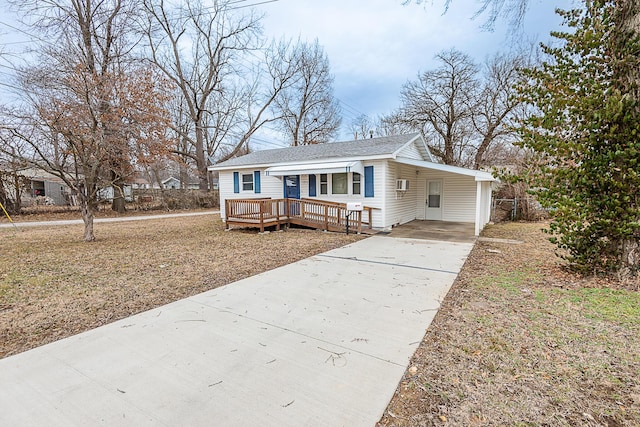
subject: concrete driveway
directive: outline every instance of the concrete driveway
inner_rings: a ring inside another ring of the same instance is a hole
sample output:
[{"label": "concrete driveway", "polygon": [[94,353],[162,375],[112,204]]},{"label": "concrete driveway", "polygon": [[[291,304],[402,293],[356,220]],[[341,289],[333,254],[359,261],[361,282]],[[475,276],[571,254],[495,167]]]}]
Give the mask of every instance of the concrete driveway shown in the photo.
[{"label": "concrete driveway", "polygon": [[0,425],[67,426],[105,425],[110,426],[373,426],[381,416],[416,349],[469,252],[473,244],[376,236],[189,298],[188,298],[0,361]]}]

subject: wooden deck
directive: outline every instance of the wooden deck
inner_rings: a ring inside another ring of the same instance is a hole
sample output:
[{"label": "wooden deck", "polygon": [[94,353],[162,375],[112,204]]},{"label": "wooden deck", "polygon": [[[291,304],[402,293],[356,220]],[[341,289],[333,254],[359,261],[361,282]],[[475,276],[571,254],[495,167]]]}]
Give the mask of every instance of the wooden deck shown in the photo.
[{"label": "wooden deck", "polygon": [[[287,226],[293,224],[328,231],[345,232],[347,224],[347,213],[346,204],[308,199],[297,199],[283,198],[281,199],[230,199],[225,201],[226,227],[237,226],[259,228],[260,232],[264,232],[265,227],[275,226],[278,231],[283,225]],[[358,233],[363,232],[363,228],[368,230],[372,229],[371,221],[373,208],[364,207],[362,211],[351,212],[349,216],[349,230]]]}]

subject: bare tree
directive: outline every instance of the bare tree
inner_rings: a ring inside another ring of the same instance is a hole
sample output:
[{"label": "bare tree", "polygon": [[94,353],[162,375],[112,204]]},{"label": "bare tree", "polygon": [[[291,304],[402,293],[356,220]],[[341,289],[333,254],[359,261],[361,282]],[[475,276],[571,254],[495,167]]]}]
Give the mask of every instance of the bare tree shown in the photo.
[{"label": "bare tree", "polygon": [[[93,218],[98,205],[100,188],[111,185],[116,193],[113,201],[119,198],[124,180],[133,171],[132,162],[140,163],[163,151],[165,141],[166,114],[163,107],[170,89],[152,72],[127,61],[127,56],[132,46],[127,37],[136,5],[118,0],[103,1],[94,3],[90,0],[62,2],[32,0],[20,3],[21,11],[37,18],[33,23],[33,31],[42,31],[42,43],[35,65],[20,70],[18,84],[24,99],[24,107],[10,112],[2,126],[3,150],[31,165],[42,169],[62,179],[78,196],[85,226],[84,241],[94,241]],[[14,151],[9,153],[6,147],[11,147]]]},{"label": "bare tree", "polygon": [[[27,189],[29,182],[23,173],[26,168],[26,164],[15,155],[16,149],[11,145],[5,145],[0,152],[0,202],[8,212],[19,214],[21,210],[22,196]],[[10,151],[11,155],[5,153]]]},{"label": "bare tree", "polygon": [[398,111],[389,114],[377,117],[374,126],[376,135],[381,136],[389,136],[400,135],[414,132],[417,130],[404,120],[403,120]]},{"label": "bare tree", "polygon": [[497,54],[487,60],[481,69],[467,54],[454,50],[448,50],[436,56],[441,65],[436,69],[422,73],[417,80],[406,84],[402,91],[402,106],[398,111],[382,119],[379,127],[394,130],[401,125],[424,133],[433,154],[447,164],[472,167],[478,169],[486,164],[485,159],[488,153],[496,154],[504,151],[490,148],[499,142],[510,144],[509,138],[514,135],[513,122],[522,104],[513,94],[513,87],[519,75],[519,70],[524,64],[524,56],[518,53],[508,54]]},{"label": "bare tree", "polygon": [[[513,30],[519,27],[525,15],[529,8],[530,0],[478,0],[479,5],[473,18],[484,17],[485,19],[482,25],[483,29],[492,30],[499,18],[505,19]],[[420,4],[427,4],[427,0],[406,0],[402,2],[404,6],[411,3]],[[445,0],[444,8],[446,12],[449,8],[452,0]]]},{"label": "bare tree", "polygon": [[258,60],[263,67],[252,65],[261,47],[259,17],[252,13],[239,14],[231,1],[217,1],[211,6],[205,6],[197,0],[177,7],[171,7],[162,0],[145,0],[144,5],[147,15],[144,31],[148,46],[150,59],[177,88],[181,100],[182,116],[188,118],[189,126],[182,120],[174,124],[173,129],[183,142],[177,153],[192,158],[196,165],[201,190],[208,190],[207,167],[212,159],[220,161],[234,156],[246,149],[251,137],[262,125],[277,119],[268,115],[269,107],[280,90],[288,84],[293,75],[293,64],[282,66],[278,52],[266,52],[266,58]]},{"label": "bare tree", "polygon": [[[89,0],[74,0],[67,2],[55,0],[28,0],[13,2],[26,19],[33,30],[40,33],[40,40],[58,43],[59,47],[55,48],[50,44],[45,53],[61,63],[67,59],[83,64],[84,69],[93,74],[93,82],[99,87],[102,83],[98,80],[114,73],[122,73],[131,49],[135,46],[135,41],[132,37],[131,27],[137,12],[135,3],[124,0],[95,1]],[[119,152],[114,148],[110,161],[114,195],[112,208],[120,212],[124,212],[124,195],[122,189],[126,178],[122,173],[122,169],[127,169],[128,159],[125,152]],[[98,113],[105,114],[109,112],[109,101],[105,97],[100,104]],[[108,135],[111,130],[104,130]]]},{"label": "bare tree", "polygon": [[295,76],[290,85],[286,86],[276,97],[273,106],[274,114],[279,117],[278,123],[293,146],[327,142],[336,135],[341,123],[338,104],[333,95],[333,78],[330,73],[329,59],[316,39],[312,44],[299,42],[293,46],[289,43],[281,42],[277,49],[287,60],[281,64],[292,62],[295,69]]},{"label": "bare tree", "polygon": [[402,105],[400,109],[400,115],[403,120],[426,135],[432,152],[446,164],[464,165],[465,160],[465,152],[473,134],[473,124],[471,120],[475,106],[479,84],[477,77],[478,66],[468,55],[454,49],[437,53],[436,58],[441,64],[439,68],[423,72],[416,81],[409,81],[403,88],[401,94]]},{"label": "bare tree", "polygon": [[355,140],[360,139],[369,138],[373,136],[375,132],[374,124],[370,118],[366,114],[361,114],[352,120],[350,128],[351,131]]},{"label": "bare tree", "polygon": [[479,141],[475,149],[473,167],[478,170],[484,164],[485,156],[491,144],[497,141],[514,135],[514,121],[516,109],[523,104],[514,94],[514,86],[520,76],[519,72],[525,64],[524,56],[517,54],[502,54],[498,53],[486,61],[483,69],[482,90],[478,93],[471,118],[475,129],[479,136]]},{"label": "bare tree", "polygon": [[177,87],[184,105],[184,110],[192,124],[194,134],[184,132],[184,127],[177,125],[173,129],[181,135],[181,139],[191,142],[194,148],[193,156],[196,163],[201,190],[208,190],[206,144],[206,118],[211,99],[215,93],[224,93],[224,82],[238,72],[238,62],[241,55],[256,46],[259,27],[257,17],[252,14],[235,17],[230,13],[227,2],[215,2],[212,7],[204,7],[201,2],[195,1],[173,8],[166,5],[163,0],[145,0],[143,4],[148,16],[144,30],[150,52],[151,60]]}]

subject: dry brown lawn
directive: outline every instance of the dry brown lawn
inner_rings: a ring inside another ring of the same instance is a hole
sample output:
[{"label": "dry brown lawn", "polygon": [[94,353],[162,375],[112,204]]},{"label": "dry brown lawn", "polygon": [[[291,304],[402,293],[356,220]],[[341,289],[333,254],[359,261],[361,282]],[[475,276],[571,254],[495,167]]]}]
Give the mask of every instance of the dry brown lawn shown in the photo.
[{"label": "dry brown lawn", "polygon": [[[303,230],[259,234],[254,230],[238,230],[226,231],[217,214],[207,216],[96,224],[96,242],[86,243],[82,241],[82,225],[16,229],[10,228],[0,229],[0,358],[20,352],[192,295],[358,240],[361,236]],[[70,218],[63,215],[55,215],[55,219]],[[29,215],[26,220],[32,221],[37,218]]]},{"label": "dry brown lawn", "polygon": [[541,231],[543,224],[506,223],[488,227],[484,236],[520,240],[522,245],[478,241],[414,356],[379,426],[640,426],[640,294],[635,283],[621,284],[604,280],[584,279],[565,271],[554,254],[554,248]]}]

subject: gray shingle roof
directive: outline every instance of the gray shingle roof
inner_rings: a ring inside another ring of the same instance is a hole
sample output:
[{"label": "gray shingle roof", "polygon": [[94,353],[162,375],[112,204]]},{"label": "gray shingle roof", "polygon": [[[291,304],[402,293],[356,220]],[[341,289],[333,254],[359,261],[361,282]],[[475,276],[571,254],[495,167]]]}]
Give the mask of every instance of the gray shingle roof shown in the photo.
[{"label": "gray shingle roof", "polygon": [[334,160],[338,158],[360,158],[389,155],[395,152],[419,134],[413,133],[397,136],[383,137],[331,143],[308,145],[258,151],[254,152],[216,164],[215,167],[247,166],[252,165],[262,165],[303,161],[326,160]]}]

